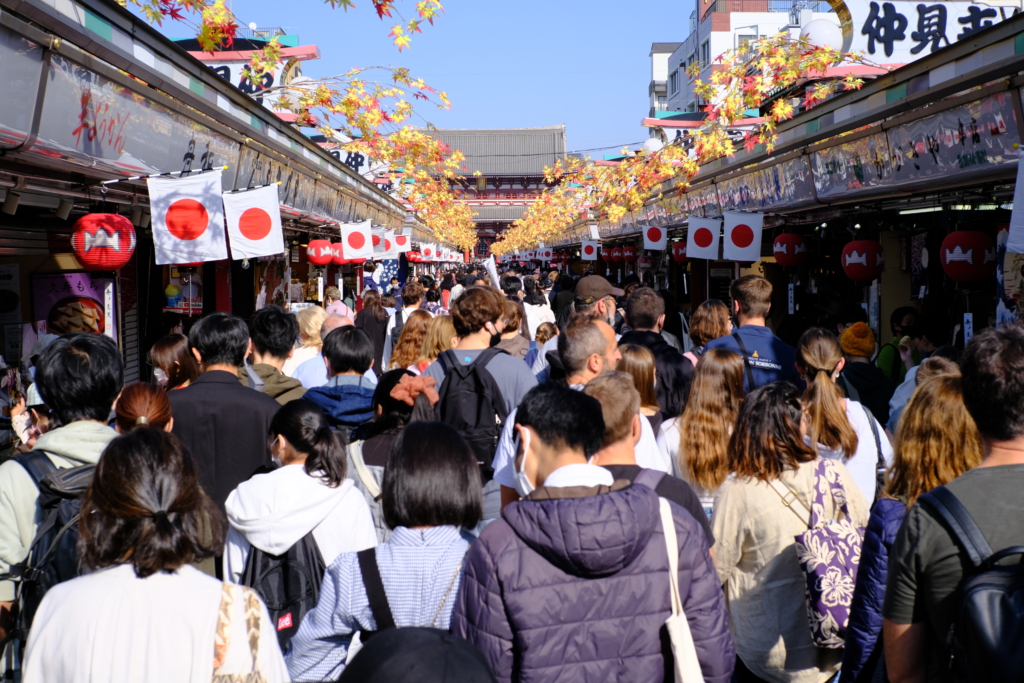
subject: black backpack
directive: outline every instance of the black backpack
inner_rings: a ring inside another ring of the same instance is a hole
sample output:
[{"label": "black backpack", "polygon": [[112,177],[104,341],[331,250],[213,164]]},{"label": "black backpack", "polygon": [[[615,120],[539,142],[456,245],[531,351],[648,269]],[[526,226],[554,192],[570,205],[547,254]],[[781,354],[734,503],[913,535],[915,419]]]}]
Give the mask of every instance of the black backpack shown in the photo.
[{"label": "black backpack", "polygon": [[957,588],[955,599],[956,610],[946,641],[950,669],[955,679],[962,681],[1008,681],[1024,679],[1024,649],[1020,646],[1024,639],[1024,564],[1000,565],[1001,560],[1016,555],[1024,555],[1024,546],[1013,546],[993,553],[986,539],[969,513],[952,492],[944,486],[939,486],[919,499],[944,525],[967,555],[970,565]]},{"label": "black backpack", "polygon": [[464,365],[458,361],[457,351],[451,350],[443,352],[438,359],[444,369],[445,377],[439,390],[439,400],[435,407],[437,419],[453,427],[467,442],[477,456],[485,482],[489,481],[493,475],[492,463],[503,426],[508,414],[502,394],[494,378],[485,368],[491,359],[506,352],[493,346],[485,350],[470,364]]},{"label": "black backpack", "polygon": [[311,530],[283,554],[274,556],[251,545],[240,583],[254,589],[264,602],[277,632],[281,652],[286,652],[291,639],[297,632],[302,619],[316,607],[326,566]]},{"label": "black backpack", "polygon": [[78,525],[81,497],[92,481],[95,465],[87,465],[59,470],[43,451],[32,451],[14,458],[28,473],[39,490],[38,502],[42,512],[41,523],[30,546],[28,555],[24,561],[11,567],[10,573],[2,578],[14,579],[17,583],[17,610],[15,626],[8,636],[8,641],[17,638],[24,647],[35,614],[46,592],[55,585],[82,574],[77,545],[79,534]]}]

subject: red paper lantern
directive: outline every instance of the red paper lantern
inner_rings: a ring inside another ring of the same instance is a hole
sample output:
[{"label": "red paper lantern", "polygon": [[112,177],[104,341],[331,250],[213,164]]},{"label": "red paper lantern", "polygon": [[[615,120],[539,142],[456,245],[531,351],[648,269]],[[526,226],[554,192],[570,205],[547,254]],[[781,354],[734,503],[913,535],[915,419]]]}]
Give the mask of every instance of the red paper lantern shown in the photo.
[{"label": "red paper lantern", "polygon": [[883,270],[885,261],[883,247],[879,242],[868,240],[859,240],[848,243],[842,250],[841,263],[845,273],[849,278],[855,281],[870,281],[878,278]]},{"label": "red paper lantern", "polygon": [[636,247],[631,246],[627,246],[622,249],[622,260],[628,262],[636,262],[638,259],[638,251]]},{"label": "red paper lantern", "polygon": [[307,249],[307,256],[310,263],[319,266],[330,264],[334,257],[334,252],[332,244],[327,239],[316,239],[308,242]]},{"label": "red paper lantern", "polygon": [[777,236],[774,241],[773,247],[774,255],[778,264],[785,267],[789,267],[798,265],[804,262],[807,256],[807,247],[804,239],[801,234],[791,233],[784,233]]},{"label": "red paper lantern", "polygon": [[353,265],[360,265],[364,264],[367,260],[366,258],[355,258],[349,260],[349,263]]},{"label": "red paper lantern", "polygon": [[624,260],[623,252],[623,248],[614,248],[609,251],[610,260],[616,262],[620,262]]},{"label": "red paper lantern", "polygon": [[683,241],[673,243],[672,248],[672,256],[673,260],[679,263],[686,263],[692,260],[686,255],[687,242]]},{"label": "red paper lantern", "polygon": [[946,236],[941,245],[940,252],[940,259],[943,270],[949,278],[957,282],[972,282],[985,279],[994,273],[996,265],[996,251],[994,241],[990,235],[981,231],[955,231]]},{"label": "red paper lantern", "polygon": [[115,214],[104,213],[86,214],[76,222],[72,230],[71,243],[76,257],[83,267],[89,270],[118,270],[128,263],[133,253],[136,243],[136,235],[131,221],[126,217]]},{"label": "red paper lantern", "polygon": [[350,263],[350,260],[344,257],[343,243],[332,243],[332,250],[333,254],[332,263],[335,265],[345,265]]}]

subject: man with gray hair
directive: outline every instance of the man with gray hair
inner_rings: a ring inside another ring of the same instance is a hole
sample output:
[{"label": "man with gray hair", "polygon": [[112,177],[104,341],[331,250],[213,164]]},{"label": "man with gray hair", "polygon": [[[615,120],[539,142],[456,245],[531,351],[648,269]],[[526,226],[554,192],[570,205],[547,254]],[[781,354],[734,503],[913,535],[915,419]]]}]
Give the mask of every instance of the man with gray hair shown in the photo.
[{"label": "man with gray hair", "polygon": [[[322,352],[316,356],[300,364],[294,373],[293,377],[299,380],[306,389],[327,385],[329,379]],[[320,332],[323,340],[333,330],[343,327],[352,326],[353,322],[349,317],[340,315],[330,315],[322,324]],[[372,368],[363,375],[372,384],[378,383]]]}]

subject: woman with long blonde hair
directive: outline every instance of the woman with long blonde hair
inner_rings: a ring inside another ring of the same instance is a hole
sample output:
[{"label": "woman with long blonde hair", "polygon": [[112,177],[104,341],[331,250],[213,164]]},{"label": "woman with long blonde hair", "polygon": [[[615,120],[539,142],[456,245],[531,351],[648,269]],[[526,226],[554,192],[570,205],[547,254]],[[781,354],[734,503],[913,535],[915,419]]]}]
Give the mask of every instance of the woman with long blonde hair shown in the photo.
[{"label": "woman with long blonde hair", "polygon": [[796,349],[797,368],[807,385],[802,398],[807,439],[821,457],[839,460],[845,464],[861,492],[869,502],[875,500],[878,476],[892,461],[893,449],[882,427],[866,407],[856,401],[846,398],[836,382],[845,364],[843,352],[834,334],[822,328],[811,328],[801,336]]},{"label": "woman with long blonde hair", "polygon": [[655,434],[658,434],[664,418],[658,403],[655,389],[656,377],[656,368],[654,355],[648,348],[634,344],[623,344],[618,347],[622,357],[616,365],[616,370],[624,372],[633,379],[634,385],[640,395],[640,412],[650,423]]},{"label": "woman with long blonde hair", "polygon": [[441,315],[433,317],[427,325],[425,337],[422,344],[419,357],[416,361],[414,372],[421,373],[445,351],[452,349],[459,342],[451,316]]},{"label": "woman with long blonde hair", "polygon": [[316,357],[322,350],[321,327],[322,325],[329,315],[323,308],[312,306],[299,312],[296,317],[299,325],[300,335],[299,343],[292,356],[285,362],[282,370],[285,375],[292,376],[295,371],[301,363]]},{"label": "woman with long blonde hair", "polygon": [[976,425],[963,403],[961,378],[958,373],[935,375],[918,386],[902,415],[897,433],[893,463],[888,470],[883,497],[874,505],[866,532],[852,605],[840,683],[848,683],[862,678],[869,681],[881,657],[882,607],[885,594],[889,554],[908,508],[923,494],[958,477],[981,463],[983,452],[981,438]]},{"label": "woman with long blonde hair", "polygon": [[689,398],[681,416],[667,421],[662,426],[659,443],[678,469],[679,475],[692,486],[700,499],[706,513],[710,518],[717,492],[729,473],[728,445],[738,413],[744,399],[743,362],[740,354],[724,349],[711,349],[701,356],[695,370]]},{"label": "woman with long blonde hair", "polygon": [[427,331],[428,325],[432,318],[428,311],[421,309],[416,309],[409,314],[391,356],[389,370],[410,368],[419,357]]}]

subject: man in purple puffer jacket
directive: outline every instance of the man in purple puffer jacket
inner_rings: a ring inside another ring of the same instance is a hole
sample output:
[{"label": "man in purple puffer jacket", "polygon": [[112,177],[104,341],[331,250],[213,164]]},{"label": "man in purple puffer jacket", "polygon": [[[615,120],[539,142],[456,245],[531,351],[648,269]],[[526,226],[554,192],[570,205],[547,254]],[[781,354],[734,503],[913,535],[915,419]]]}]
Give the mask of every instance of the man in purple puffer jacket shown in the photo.
[{"label": "man in purple puffer jacket", "polygon": [[[665,624],[671,613],[667,553],[660,519],[658,495],[643,485],[614,480],[608,470],[586,462],[600,447],[604,429],[601,405],[593,398],[554,383],[531,389],[518,408],[516,428],[520,444],[515,473],[517,489],[524,500],[509,504],[469,551],[452,622],[453,633],[472,642],[485,655],[498,681],[541,683],[549,681],[672,681],[674,666]],[[679,547],[679,584],[684,608],[706,683],[729,683],[736,654],[729,630],[724,596],[712,562],[704,532],[686,509],[671,503]]]}]

